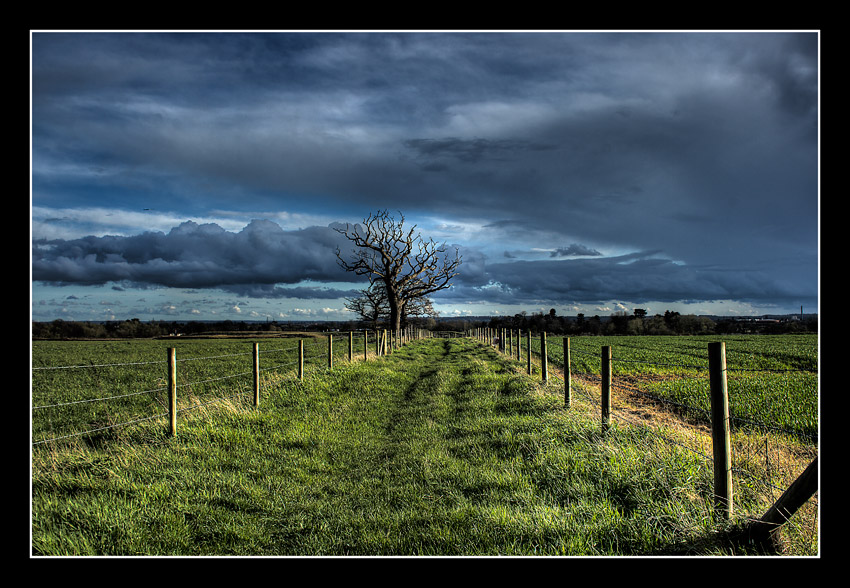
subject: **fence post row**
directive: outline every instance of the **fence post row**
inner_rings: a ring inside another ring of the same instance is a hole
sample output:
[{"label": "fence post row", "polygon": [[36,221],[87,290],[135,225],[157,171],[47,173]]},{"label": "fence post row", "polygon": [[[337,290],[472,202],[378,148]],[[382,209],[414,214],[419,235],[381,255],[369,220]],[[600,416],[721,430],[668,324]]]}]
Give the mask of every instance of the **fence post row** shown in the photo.
[{"label": "fence post row", "polygon": [[[715,510],[722,518],[729,520],[733,513],[733,500],[729,405],[725,348],[725,342],[715,342],[708,345],[711,426],[712,434]],[[818,490],[818,458],[816,457],[806,469],[763,516],[749,525],[748,530],[752,539],[773,544],[777,542],[779,528]],[[612,347],[601,346],[601,416],[603,433],[607,432],[610,427],[612,379]],[[563,337],[565,407],[571,406],[570,338]],[[548,380],[548,357],[545,331],[541,335],[541,365],[543,382]],[[527,363],[528,376],[532,374],[531,349],[531,331],[526,333]],[[479,329],[474,332],[480,340],[489,344],[490,329]],[[521,361],[521,330],[516,331],[516,358]],[[502,330],[500,348],[505,349],[501,342],[506,342],[506,331]],[[510,335],[510,353],[513,358],[513,331]]]},{"label": "fence post row", "polygon": [[[726,362],[724,341],[708,344],[709,373],[714,480],[715,509],[719,516],[729,520],[733,513],[730,425]],[[810,473],[818,471],[816,459],[801,478],[757,524],[759,533],[770,533],[783,523],[817,488],[816,476]],[[612,346],[601,346],[601,415],[603,434],[610,429],[612,378]],[[167,368],[169,431],[170,436],[177,436],[177,393],[176,348],[167,348]],[[513,332],[508,343],[508,330],[480,329],[477,335],[492,344],[496,335],[499,339],[498,346],[502,351],[513,350]],[[564,337],[564,389],[565,407],[571,404],[570,338]],[[260,393],[259,360],[259,344],[254,341],[252,350],[253,404],[259,407]],[[385,355],[394,344],[401,344],[401,333],[390,343],[392,332],[376,330],[376,355]],[[543,382],[548,382],[548,358],[546,332],[541,334],[541,369]],[[304,380],[304,340],[299,338],[297,376],[300,382]],[[531,332],[526,333],[528,374],[532,375]],[[328,334],[328,368],[333,369],[333,335]],[[517,331],[516,344],[517,360],[521,357],[521,331]],[[368,359],[368,331],[364,331],[364,359]],[[353,359],[353,332],[349,332],[349,360]]]}]

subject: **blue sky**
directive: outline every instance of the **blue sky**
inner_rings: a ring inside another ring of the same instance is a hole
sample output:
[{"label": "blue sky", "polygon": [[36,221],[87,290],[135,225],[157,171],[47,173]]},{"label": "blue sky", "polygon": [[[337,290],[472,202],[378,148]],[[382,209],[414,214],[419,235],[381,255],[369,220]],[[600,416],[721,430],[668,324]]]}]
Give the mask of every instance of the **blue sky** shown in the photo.
[{"label": "blue sky", "polygon": [[31,32],[31,292],[33,320],[194,320],[345,320],[344,299],[366,285],[337,266],[334,249],[347,246],[332,227],[357,222],[376,210],[400,211],[423,235],[459,249],[464,261],[452,288],[432,297],[442,316],[513,314],[522,310],[605,316],[635,309],[732,316],[819,310],[819,34],[815,32],[357,32]]}]

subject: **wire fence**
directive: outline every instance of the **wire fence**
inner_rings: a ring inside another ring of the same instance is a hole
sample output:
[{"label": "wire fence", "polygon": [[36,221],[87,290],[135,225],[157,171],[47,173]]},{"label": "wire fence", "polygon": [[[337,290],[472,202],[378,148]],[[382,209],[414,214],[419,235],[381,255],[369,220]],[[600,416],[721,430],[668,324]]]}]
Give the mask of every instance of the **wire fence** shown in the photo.
[{"label": "wire fence", "polygon": [[[261,393],[285,382],[301,379],[308,373],[330,369],[337,363],[361,361],[388,353],[414,336],[412,329],[395,335],[384,330],[339,332],[299,339],[284,338],[250,344],[243,341],[221,339],[201,346],[215,351],[209,354],[184,356],[183,352],[196,352],[194,342],[169,349],[169,355],[161,360],[80,363],[64,365],[34,365],[31,369],[31,440],[33,447],[79,438],[94,442],[131,426],[159,419],[168,419],[215,404],[257,401]],[[170,349],[174,350],[173,383],[169,376]],[[229,352],[237,346],[245,351]],[[172,407],[170,398],[172,393],[176,400]]]},{"label": "wire fence", "polygon": [[[186,345],[179,349],[172,368],[164,358],[115,363],[103,362],[32,366],[31,401],[31,438],[33,447],[81,438],[92,444],[144,422],[171,419],[215,404],[256,403],[261,393],[342,362],[361,361],[391,352],[411,339],[426,336],[421,332],[356,331],[298,339],[288,338],[266,340],[249,346],[244,340],[212,343],[200,348],[209,352],[186,356],[196,348]],[[563,391],[565,404],[606,419],[605,426],[630,434],[650,451],[685,452],[693,462],[709,469],[713,464],[712,412],[709,404],[710,368],[704,342],[684,338],[675,352],[633,344],[627,337],[608,347],[599,337],[556,338],[504,330],[498,333],[482,329],[467,333],[517,361],[517,366]],[[734,478],[735,502],[747,504],[747,512],[756,512],[776,501],[800,473],[801,468],[818,455],[817,393],[819,384],[817,367],[778,349],[766,360],[751,350],[729,346],[729,417],[732,445],[730,470]],[[795,518],[809,532],[812,545],[817,543],[819,505],[816,493]],[[603,347],[613,348],[610,365],[610,397],[606,400],[599,394],[603,386]],[[779,389],[781,400],[759,404],[757,399]],[[435,336],[458,337],[459,333],[440,333]]]},{"label": "wire fence", "polygon": [[[648,453],[665,449],[688,453],[703,469],[715,468],[717,442],[713,430],[710,366],[705,338],[679,338],[676,349],[669,348],[670,338],[549,337],[545,334],[481,328],[468,333],[518,363],[516,368],[557,388],[569,409],[578,408],[599,419],[601,428],[611,427],[645,445]],[[759,516],[776,502],[818,456],[818,396],[819,385],[816,347],[799,353],[772,349],[763,352],[746,346],[743,339],[730,346],[723,376],[728,386],[728,420],[730,443],[730,500],[743,506],[743,517]],[[793,519],[810,547],[816,551],[819,513],[818,493],[814,493]],[[605,373],[605,348],[611,350],[610,368]],[[611,381],[607,399],[605,395],[606,377]]]}]

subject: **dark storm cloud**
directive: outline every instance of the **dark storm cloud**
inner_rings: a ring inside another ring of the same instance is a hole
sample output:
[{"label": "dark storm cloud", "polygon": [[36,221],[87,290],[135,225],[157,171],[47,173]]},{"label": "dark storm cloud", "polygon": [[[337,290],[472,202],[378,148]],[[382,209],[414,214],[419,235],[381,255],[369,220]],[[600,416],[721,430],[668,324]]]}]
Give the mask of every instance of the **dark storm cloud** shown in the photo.
[{"label": "dark storm cloud", "polygon": [[287,232],[271,221],[254,221],[237,233],[229,232],[214,224],[184,223],[167,233],[150,232],[128,237],[111,236],[35,242],[31,275],[34,280],[59,284],[104,284],[108,282],[127,282],[132,284],[198,288],[214,287],[264,297],[327,298],[350,292],[321,288],[299,287],[287,292],[273,284],[295,284],[304,280],[327,281],[350,281],[355,278],[338,267],[335,252],[337,247],[343,248],[348,246],[337,232],[328,227],[313,227]]},{"label": "dark storm cloud", "polygon": [[812,302],[805,284],[778,281],[766,271],[730,271],[713,267],[696,268],[682,265],[658,256],[658,252],[645,252],[608,258],[547,261],[506,262],[489,264],[486,270],[486,280],[472,284],[462,279],[451,291],[435,296],[440,301],[484,301],[511,304],[598,302],[625,300],[636,303],[655,302],[678,302],[736,300],[755,303],[767,300],[794,304],[794,300]]},{"label": "dark storm cloud", "polygon": [[[59,198],[89,205],[89,193],[193,208],[200,197],[209,209],[251,205],[260,210],[322,208],[359,216],[381,208],[481,225],[516,240],[497,251],[549,250],[550,260],[489,264],[482,243],[469,244],[454,296],[471,299],[489,296],[571,299],[770,299],[817,294],[818,187],[818,35],[787,33],[603,34],[592,33],[368,34],[43,34],[33,38],[33,203]],[[340,281],[330,229],[313,227],[297,234],[258,223],[232,235],[215,226],[184,225],[167,234],[146,234],[124,239],[104,237],[39,245],[33,264],[34,280],[97,283],[120,281],[240,288],[257,296],[277,296],[276,283],[294,284],[303,279]],[[622,251],[658,251],[626,263]]]}]

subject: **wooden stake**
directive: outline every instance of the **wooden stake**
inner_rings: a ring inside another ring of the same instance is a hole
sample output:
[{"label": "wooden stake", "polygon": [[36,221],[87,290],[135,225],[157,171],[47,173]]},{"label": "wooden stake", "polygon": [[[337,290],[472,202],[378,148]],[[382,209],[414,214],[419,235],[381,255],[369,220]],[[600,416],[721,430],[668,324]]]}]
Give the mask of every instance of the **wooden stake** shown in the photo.
[{"label": "wooden stake", "polygon": [[176,436],[177,398],[176,354],[176,348],[168,348],[167,353],[167,370],[169,405],[169,432],[171,436]]},{"label": "wooden stake", "polygon": [[726,372],[725,342],[717,342],[708,344],[709,362],[710,394],[714,472],[714,489],[717,513],[728,520],[733,512],[732,480],[730,440],[728,395]]},{"label": "wooden stake", "polygon": [[565,407],[569,408],[571,404],[571,385],[570,352],[570,340],[568,337],[564,337],[563,342],[564,368],[564,383]]},{"label": "wooden stake", "polygon": [[612,371],[611,367],[612,349],[610,346],[603,346],[601,352],[601,412],[603,433],[607,431],[610,425],[611,399]]},{"label": "wooden stake", "polygon": [[303,382],[304,370],[304,343],[303,339],[299,339],[298,354],[298,379]]},{"label": "wooden stake", "polygon": [[546,333],[545,331],[541,333],[541,361],[542,381],[547,384],[548,381],[548,365],[547,342]]},{"label": "wooden stake", "polygon": [[253,346],[253,384],[254,398],[253,403],[256,408],[259,404],[260,394],[259,360],[259,352],[258,343],[254,341]]}]

